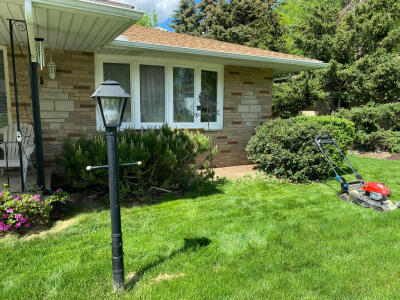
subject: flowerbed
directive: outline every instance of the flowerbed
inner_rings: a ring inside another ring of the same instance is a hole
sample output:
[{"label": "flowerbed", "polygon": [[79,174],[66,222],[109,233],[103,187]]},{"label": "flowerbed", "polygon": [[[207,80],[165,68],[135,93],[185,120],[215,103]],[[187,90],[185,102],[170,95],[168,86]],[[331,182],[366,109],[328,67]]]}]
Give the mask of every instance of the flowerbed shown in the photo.
[{"label": "flowerbed", "polygon": [[16,194],[11,194],[9,190],[7,189],[0,193],[0,235],[7,233],[22,233],[26,231],[31,227],[42,225],[48,225],[50,221],[50,215],[54,202],[63,202],[68,198],[68,194],[60,189],[56,190],[54,194],[50,196],[45,196],[39,191]]}]

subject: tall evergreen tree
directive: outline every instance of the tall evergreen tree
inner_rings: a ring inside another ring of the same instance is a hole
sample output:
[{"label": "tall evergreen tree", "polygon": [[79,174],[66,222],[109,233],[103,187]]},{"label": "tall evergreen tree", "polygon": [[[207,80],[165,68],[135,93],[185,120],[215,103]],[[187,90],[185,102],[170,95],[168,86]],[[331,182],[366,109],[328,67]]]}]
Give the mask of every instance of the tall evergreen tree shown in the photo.
[{"label": "tall evergreen tree", "polygon": [[197,11],[197,7],[194,0],[181,0],[179,4],[178,9],[174,11],[172,23],[173,24],[169,26],[173,29],[178,33],[190,33],[197,32],[199,25],[200,16]]},{"label": "tall evergreen tree", "polygon": [[[229,1],[225,0],[201,0],[199,3],[195,12],[196,17],[193,18],[193,14],[188,14],[187,4],[187,0],[181,0],[179,10],[175,13],[172,27],[178,32],[182,32],[228,42],[245,45],[275,50],[281,49],[281,37],[283,33],[282,27],[279,23],[279,16],[275,10],[278,0],[233,0]],[[192,30],[182,31],[176,24],[184,24],[191,23],[194,18],[199,26],[191,26]]]},{"label": "tall evergreen tree", "polygon": [[[292,109],[291,114],[297,114],[296,109],[302,106],[291,102],[298,101],[302,103],[323,102],[327,104],[332,111],[343,106],[351,106],[369,103],[383,103],[400,101],[400,60],[396,58],[400,52],[400,2],[396,0],[346,0],[322,1],[312,0],[313,4],[302,15],[307,19],[300,22],[290,33],[292,41],[292,50],[299,54],[330,62],[329,68],[310,72],[310,76],[298,76],[289,82],[275,85],[274,102],[279,111],[281,102]],[[312,88],[314,92],[298,96],[293,99],[293,93],[300,91],[308,91]]]},{"label": "tall evergreen tree", "polygon": [[219,5],[219,1],[217,0],[201,0],[197,6],[198,10],[199,20],[200,25],[196,30],[195,34],[203,35],[207,37],[209,33],[215,21],[214,22],[215,14],[215,10],[218,5]]}]

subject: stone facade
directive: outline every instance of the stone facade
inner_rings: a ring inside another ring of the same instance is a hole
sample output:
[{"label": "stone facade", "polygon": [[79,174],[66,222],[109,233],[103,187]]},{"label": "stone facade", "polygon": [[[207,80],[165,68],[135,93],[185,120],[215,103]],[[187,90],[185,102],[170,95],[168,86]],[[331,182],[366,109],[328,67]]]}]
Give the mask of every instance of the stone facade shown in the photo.
[{"label": "stone facade", "polygon": [[272,96],[273,74],[272,70],[231,66],[225,66],[224,79],[224,109],[223,130],[215,131],[211,134],[213,141],[217,146],[219,151],[214,160],[214,166],[226,166],[248,164],[245,148],[250,138],[255,132],[255,128],[263,122],[269,119],[271,115],[272,103]]},{"label": "stone facade", "polygon": [[[96,122],[95,103],[89,98],[95,88],[94,67],[94,55],[90,53],[57,51],[45,50],[48,58],[52,57],[57,65],[56,79],[52,80],[48,77],[47,70],[39,71],[40,82],[39,89],[45,166],[56,166],[56,156],[60,151],[63,139],[67,137],[78,137],[84,134],[93,134],[96,130]],[[212,136],[214,144],[218,146],[219,151],[214,160],[214,166],[224,166],[244,164],[249,163],[246,157],[245,148],[249,139],[254,133],[256,126],[270,118],[272,103],[272,82],[273,74],[272,70],[230,66],[225,66],[224,116],[223,129],[205,133]],[[16,61],[17,77],[21,122],[32,123],[32,112],[27,58],[26,52],[17,54]],[[12,110],[12,120],[16,123],[11,57],[9,50],[10,84]]]},{"label": "stone facade", "polygon": [[[47,58],[52,57],[57,65],[56,78],[53,80],[49,78],[47,69],[41,70],[38,74],[41,79],[39,85],[39,91],[43,145],[43,152],[45,165],[54,167],[56,164],[56,155],[60,152],[62,143],[65,137],[78,137],[84,134],[93,134],[96,129],[96,124],[95,105],[90,96],[95,87],[94,70],[94,55],[90,53],[56,51],[46,50]],[[19,97],[19,106],[21,122],[33,123],[32,112],[29,77],[29,73],[27,61],[26,52],[16,54],[16,68]],[[14,88],[11,66],[11,54],[8,50],[10,71],[10,85],[12,109],[12,121],[16,123],[16,116],[14,96]]]}]

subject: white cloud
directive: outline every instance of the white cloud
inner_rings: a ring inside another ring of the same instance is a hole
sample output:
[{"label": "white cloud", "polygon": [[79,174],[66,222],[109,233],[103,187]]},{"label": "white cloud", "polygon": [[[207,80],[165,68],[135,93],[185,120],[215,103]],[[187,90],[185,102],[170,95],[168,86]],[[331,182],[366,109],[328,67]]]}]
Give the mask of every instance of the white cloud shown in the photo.
[{"label": "white cloud", "polygon": [[135,8],[145,12],[150,11],[148,12],[152,12],[154,8],[158,15],[159,22],[162,22],[172,15],[174,9],[176,9],[178,5],[179,1],[180,0],[114,0],[117,2],[125,3],[134,6]]}]

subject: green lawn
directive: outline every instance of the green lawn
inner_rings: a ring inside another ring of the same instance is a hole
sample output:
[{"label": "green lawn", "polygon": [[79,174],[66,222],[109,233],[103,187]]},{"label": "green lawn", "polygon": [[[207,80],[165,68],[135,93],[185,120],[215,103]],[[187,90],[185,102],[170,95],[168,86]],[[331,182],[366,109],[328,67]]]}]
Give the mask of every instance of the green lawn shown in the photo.
[{"label": "green lawn", "polygon": [[[143,298],[168,299],[185,298],[190,299],[231,298],[235,299],[298,298],[318,299],[323,298],[397,298],[400,294],[400,211],[380,213],[345,202],[335,197],[339,186],[336,181],[309,185],[295,185],[259,179],[223,183],[203,191],[189,194],[183,199],[166,201],[159,205],[144,207],[122,208],[122,217],[126,276],[133,279],[127,279],[127,291],[119,295],[112,293],[109,210],[101,209],[79,214],[71,218],[68,226],[61,230],[29,240],[9,237],[0,240],[0,299],[32,299],[36,298],[57,299]],[[365,179],[384,181],[393,191],[393,200],[400,201],[400,162],[350,157]]]}]

